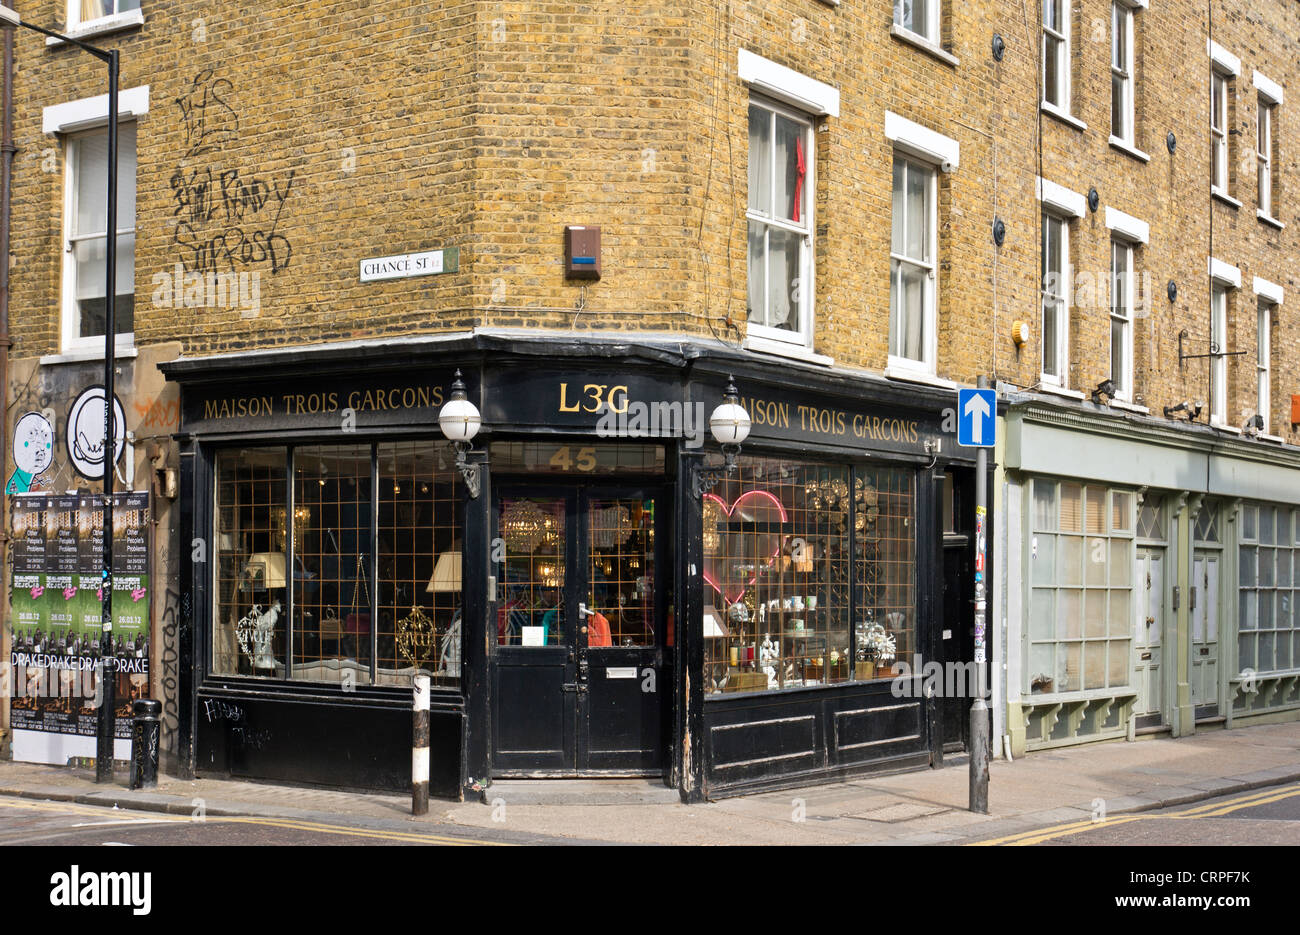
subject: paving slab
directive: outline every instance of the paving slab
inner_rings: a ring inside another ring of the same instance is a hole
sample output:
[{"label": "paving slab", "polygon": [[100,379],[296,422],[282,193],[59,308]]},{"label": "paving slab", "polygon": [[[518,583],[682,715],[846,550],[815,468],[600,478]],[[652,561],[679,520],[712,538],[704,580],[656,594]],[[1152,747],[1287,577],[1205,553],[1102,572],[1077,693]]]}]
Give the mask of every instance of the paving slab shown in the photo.
[{"label": "paving slab", "polygon": [[187,816],[201,803],[208,816],[299,817],[343,823],[389,823],[409,829],[423,821],[443,821],[487,838],[518,832],[571,842],[714,844],[953,844],[1006,836],[1053,824],[1090,818],[1094,799],[1103,798],[1108,815],[1193,803],[1220,795],[1300,780],[1300,726],[1300,722],[1201,733],[1187,738],[1092,744],[1031,754],[1013,762],[997,759],[990,764],[990,815],[968,812],[968,769],[963,765],[816,785],[686,806],[675,791],[653,781],[568,782],[555,780],[498,782],[489,788],[487,800],[505,799],[504,813],[480,802],[433,801],[428,818],[411,818],[409,796],[287,786],[238,780],[160,776],[157,789],[130,791],[123,772],[109,785],[95,784],[92,770],[0,762],[0,794],[68,801]]}]

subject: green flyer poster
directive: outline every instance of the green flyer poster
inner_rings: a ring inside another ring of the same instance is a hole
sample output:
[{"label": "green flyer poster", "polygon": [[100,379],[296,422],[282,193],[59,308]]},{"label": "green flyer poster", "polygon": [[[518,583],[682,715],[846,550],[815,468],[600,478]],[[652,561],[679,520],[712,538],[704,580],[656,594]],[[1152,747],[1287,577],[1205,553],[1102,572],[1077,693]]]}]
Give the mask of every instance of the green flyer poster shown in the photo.
[{"label": "green flyer poster", "polygon": [[47,605],[50,636],[49,652],[64,655],[75,652],[76,640],[80,622],[79,575],[79,556],[77,536],[78,497],[74,495],[49,496],[46,514],[46,569],[44,599]]},{"label": "green flyer poster", "polygon": [[149,507],[148,494],[144,492],[132,492],[115,495],[113,520],[114,548],[114,580],[113,611],[115,644],[129,655],[138,655],[143,651],[148,629],[150,601],[149,553],[148,549]]},{"label": "green flyer poster", "polygon": [[82,494],[78,499],[78,578],[77,607],[78,619],[75,625],[83,645],[83,651],[88,653],[92,644],[98,642],[102,631],[102,616],[100,588],[103,544],[103,511],[98,497],[92,494]]},{"label": "green flyer poster", "polygon": [[43,494],[13,496],[11,512],[13,543],[13,571],[11,600],[15,650],[33,651],[39,642],[43,651],[43,641],[49,629],[48,605],[44,598],[46,561],[46,514],[48,497]]}]

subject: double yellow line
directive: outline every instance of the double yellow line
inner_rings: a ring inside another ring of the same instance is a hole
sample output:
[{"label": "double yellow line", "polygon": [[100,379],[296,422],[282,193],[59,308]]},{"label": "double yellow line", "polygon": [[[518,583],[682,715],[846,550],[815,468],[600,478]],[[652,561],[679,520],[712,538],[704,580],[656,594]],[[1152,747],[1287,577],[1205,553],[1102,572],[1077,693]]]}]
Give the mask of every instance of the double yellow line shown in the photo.
[{"label": "double yellow line", "polygon": [[[491,846],[505,846],[500,843],[444,835],[359,828],[293,819],[281,819],[246,816],[218,816],[202,820],[204,824],[239,823],[275,827],[322,834],[371,838],[411,843],[462,846],[482,845]],[[0,807],[63,814],[77,814],[103,817],[107,815],[137,822],[142,818],[161,823],[197,823],[193,817],[119,809],[115,812],[109,808],[71,803],[0,797]]]},{"label": "double yellow line", "polygon": [[1120,815],[1103,821],[1083,820],[982,841],[971,842],[966,846],[1018,846],[1039,844],[1045,841],[1103,828],[1109,828],[1137,821],[1197,819],[1220,817],[1242,809],[1300,796],[1300,783],[1280,788],[1275,787],[1243,794],[1228,800],[1195,807],[1172,813],[1144,813]]}]

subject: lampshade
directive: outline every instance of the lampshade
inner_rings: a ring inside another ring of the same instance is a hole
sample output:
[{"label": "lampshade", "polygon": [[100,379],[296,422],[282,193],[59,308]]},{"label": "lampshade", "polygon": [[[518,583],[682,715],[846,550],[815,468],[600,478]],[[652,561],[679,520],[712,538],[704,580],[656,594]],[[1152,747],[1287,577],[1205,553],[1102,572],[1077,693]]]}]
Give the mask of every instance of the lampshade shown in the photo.
[{"label": "lampshade", "polygon": [[711,433],[718,443],[724,445],[738,445],[743,443],[748,436],[751,426],[751,419],[744,407],[740,405],[735,384],[730,379],[722,403],[714,409],[709,421]]},{"label": "lampshade", "polygon": [[244,573],[251,587],[255,589],[272,589],[285,587],[287,582],[285,557],[283,553],[253,553],[244,566]]},{"label": "lampshade", "polygon": [[445,436],[453,442],[469,442],[476,436],[481,424],[481,416],[477,407],[467,399],[466,389],[458,369],[451,390],[450,398],[442,407],[438,416],[439,424]]},{"label": "lampshade", "polygon": [[458,551],[443,553],[437,557],[433,573],[425,590],[430,593],[447,592],[457,592],[461,590],[462,574],[462,553]]}]

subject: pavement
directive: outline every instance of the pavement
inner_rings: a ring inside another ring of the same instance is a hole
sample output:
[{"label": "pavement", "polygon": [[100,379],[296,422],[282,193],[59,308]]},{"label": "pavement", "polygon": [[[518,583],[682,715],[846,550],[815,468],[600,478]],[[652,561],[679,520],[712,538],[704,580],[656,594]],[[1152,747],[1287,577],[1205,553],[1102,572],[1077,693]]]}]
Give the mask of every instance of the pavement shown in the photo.
[{"label": "pavement", "polygon": [[1300,722],[1201,732],[1189,738],[1095,743],[1034,753],[1015,761],[995,760],[990,765],[989,815],[968,812],[968,767],[961,761],[940,769],[871,777],[685,806],[661,783],[623,780],[567,781],[498,781],[485,791],[482,802],[431,801],[428,816],[411,817],[409,796],[347,792],[220,779],[185,780],[161,774],[156,790],[127,790],[125,773],[100,786],[87,769],[0,762],[0,795],[182,815],[239,816],[322,821],[373,827],[464,829],[478,839],[588,843],[684,844],[960,844],[1010,835],[1048,825],[1159,809],[1211,799],[1226,794],[1300,781]]}]

